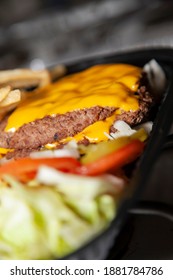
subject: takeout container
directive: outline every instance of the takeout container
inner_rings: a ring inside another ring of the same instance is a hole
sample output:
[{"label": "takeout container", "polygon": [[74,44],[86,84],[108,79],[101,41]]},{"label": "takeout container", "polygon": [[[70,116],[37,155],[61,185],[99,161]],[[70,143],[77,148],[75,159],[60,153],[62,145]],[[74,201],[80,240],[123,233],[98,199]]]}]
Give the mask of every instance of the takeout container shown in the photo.
[{"label": "takeout container", "polygon": [[167,86],[162,99],[156,109],[154,120],[153,128],[145,149],[145,150],[138,163],[130,183],[129,188],[133,190],[132,195],[128,198],[126,197],[121,204],[114,219],[110,225],[106,230],[71,254],[66,256],[64,259],[71,259],[75,260],[80,259],[106,259],[108,253],[112,246],[118,240],[118,236],[126,220],[128,213],[128,211],[138,200],[148,181],[155,163],[164,143],[173,119],[173,49],[169,48],[149,48],[145,49],[141,49],[95,57],[79,61],[74,63],[66,64],[67,74],[70,74],[81,71],[93,65],[107,63],[127,63],[142,67],[153,58],[161,65],[165,72],[167,77]]}]

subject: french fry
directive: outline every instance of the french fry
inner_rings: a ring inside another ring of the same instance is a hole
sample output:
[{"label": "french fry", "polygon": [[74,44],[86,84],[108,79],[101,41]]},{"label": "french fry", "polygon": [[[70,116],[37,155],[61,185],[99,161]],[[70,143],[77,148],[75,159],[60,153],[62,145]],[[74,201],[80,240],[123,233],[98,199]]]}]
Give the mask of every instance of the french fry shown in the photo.
[{"label": "french fry", "polygon": [[2,88],[0,88],[0,102],[4,100],[7,96],[11,90],[11,87],[10,86],[6,86]]},{"label": "french fry", "polygon": [[8,87],[2,88],[0,90],[0,94],[1,92],[4,98],[3,99],[1,95],[0,108],[0,122],[4,117],[4,116],[17,107],[22,98],[23,94],[19,89],[13,90],[12,91],[10,86],[6,86]]},{"label": "french fry", "polygon": [[8,70],[0,71],[0,121],[9,113],[16,108],[20,101],[27,97],[27,89],[31,87],[41,87],[45,86],[49,84],[53,81],[63,76],[66,72],[66,67],[63,65],[59,65],[54,67],[53,67],[48,70],[39,70],[35,71],[30,69],[20,69]]},{"label": "french fry", "polygon": [[18,103],[21,99],[21,91],[18,89],[14,90],[13,90],[9,92],[5,99],[3,99],[0,103],[0,108],[8,106],[12,104]]},{"label": "french fry", "polygon": [[0,71],[0,86],[4,86],[8,85],[15,89],[25,88],[38,86],[39,87],[45,86],[51,82],[51,78],[49,72],[46,70],[42,70],[36,71],[29,69],[16,69],[12,70],[8,70]]}]

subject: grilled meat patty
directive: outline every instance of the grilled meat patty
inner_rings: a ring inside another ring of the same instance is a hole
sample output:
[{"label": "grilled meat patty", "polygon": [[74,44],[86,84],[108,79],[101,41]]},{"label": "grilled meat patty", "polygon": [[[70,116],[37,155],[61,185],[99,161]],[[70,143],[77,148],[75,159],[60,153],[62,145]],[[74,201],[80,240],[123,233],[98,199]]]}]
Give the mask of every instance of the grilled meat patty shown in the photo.
[{"label": "grilled meat patty", "polygon": [[[15,158],[28,156],[33,150],[38,150],[47,143],[51,143],[65,138],[69,136],[73,136],[81,131],[88,126],[99,120],[104,120],[108,117],[112,115],[116,109],[111,107],[102,107],[96,106],[91,108],[69,112],[65,114],[60,115],[60,114],[53,117],[47,116],[41,119],[38,119],[33,122],[28,123],[19,128],[16,132],[4,132],[3,130],[7,121],[7,117],[1,123],[0,146],[5,148],[9,148],[16,149],[12,152],[8,152],[6,156],[8,159],[13,157]],[[146,119],[153,100],[151,96],[147,90],[145,86],[141,86],[136,94],[139,96],[139,109],[135,111],[122,112],[121,114],[117,114],[116,117],[117,120],[123,120],[131,126],[135,125]]]},{"label": "grilled meat patty", "polygon": [[14,133],[2,132],[0,138],[0,147],[19,149],[33,149],[38,148],[46,144],[61,140],[69,136],[73,136],[88,126],[99,120],[103,120],[112,115],[116,108],[94,106],[96,107],[91,108],[69,112],[65,114],[59,114],[55,116],[47,116],[41,119],[38,119],[32,122],[26,124],[21,127]]},{"label": "grilled meat patty", "polygon": [[[106,120],[109,117],[113,115],[112,126],[115,120],[123,120],[131,126],[133,126],[147,119],[148,114],[153,103],[153,98],[150,92],[146,74],[143,72],[138,81],[138,87],[133,93],[138,101],[138,110],[124,110],[119,106],[110,106],[99,105],[83,108],[85,109],[75,109],[71,111],[67,111],[66,113],[59,113],[51,115],[45,115],[45,116],[23,124],[13,132],[11,131],[5,131],[9,116],[6,116],[0,123],[0,148],[14,149],[13,151],[6,154],[6,158],[11,158],[26,157],[33,151],[43,148],[46,144],[60,141],[70,136],[72,137],[81,132],[89,126],[97,122]],[[79,140],[85,144],[87,144],[89,140],[84,136],[84,138]],[[113,129],[113,126],[108,127],[112,133]],[[129,82],[127,75],[127,80],[124,82]],[[106,69],[110,70],[109,65]],[[127,86],[127,92],[130,90]],[[101,83],[101,87],[105,84]],[[108,94],[106,90],[104,94]],[[111,83],[115,81],[112,79]],[[92,93],[93,87],[90,94]],[[124,84],[123,78],[122,81]]]}]

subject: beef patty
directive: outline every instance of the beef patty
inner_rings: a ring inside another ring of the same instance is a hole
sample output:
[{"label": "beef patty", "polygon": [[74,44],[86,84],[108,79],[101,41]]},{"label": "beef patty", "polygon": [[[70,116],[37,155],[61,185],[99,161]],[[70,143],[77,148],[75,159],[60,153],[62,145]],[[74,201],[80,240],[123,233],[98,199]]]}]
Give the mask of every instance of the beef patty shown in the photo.
[{"label": "beef patty", "polygon": [[[35,120],[35,121],[25,124],[21,127],[14,133],[4,131],[5,126],[8,119],[7,116],[1,123],[0,128],[1,132],[0,137],[0,147],[7,148],[16,149],[12,152],[10,152],[5,156],[8,158],[15,158],[28,156],[32,150],[39,150],[43,146],[48,143],[52,143],[63,139],[69,136],[73,136],[82,131],[83,129],[97,121],[104,120],[109,117],[114,113],[117,108],[111,107],[105,107],[95,106],[95,107],[69,112],[65,114],[59,114],[55,116],[45,116],[44,118]],[[140,86],[138,92],[134,93],[138,95],[139,103],[139,109],[135,111],[122,111],[122,114],[117,114],[115,118],[118,120],[123,120],[131,126],[135,125],[146,119],[152,103],[153,101],[151,96],[147,90],[145,86]]]}]

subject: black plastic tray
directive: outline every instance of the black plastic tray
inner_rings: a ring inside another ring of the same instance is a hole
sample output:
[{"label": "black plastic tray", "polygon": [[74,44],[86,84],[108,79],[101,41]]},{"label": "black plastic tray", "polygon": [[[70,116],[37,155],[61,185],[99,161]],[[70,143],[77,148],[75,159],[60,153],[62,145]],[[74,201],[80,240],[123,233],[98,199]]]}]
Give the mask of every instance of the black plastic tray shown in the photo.
[{"label": "black plastic tray", "polygon": [[81,71],[95,64],[110,63],[126,63],[138,66],[143,66],[152,59],[155,59],[162,66],[166,73],[168,82],[167,87],[163,95],[163,98],[157,109],[156,115],[154,122],[153,129],[145,150],[138,164],[130,184],[134,191],[132,197],[124,200],[115,218],[112,222],[108,229],[73,253],[65,257],[65,259],[105,259],[113,243],[115,244],[117,236],[126,220],[128,211],[140,197],[141,192],[145,187],[148,181],[155,163],[160,153],[162,146],[164,143],[173,119],[173,49],[169,48],[151,48],[147,49],[135,50],[128,52],[117,53],[105,56],[94,57],[66,65],[67,69],[67,74],[69,74]]}]

